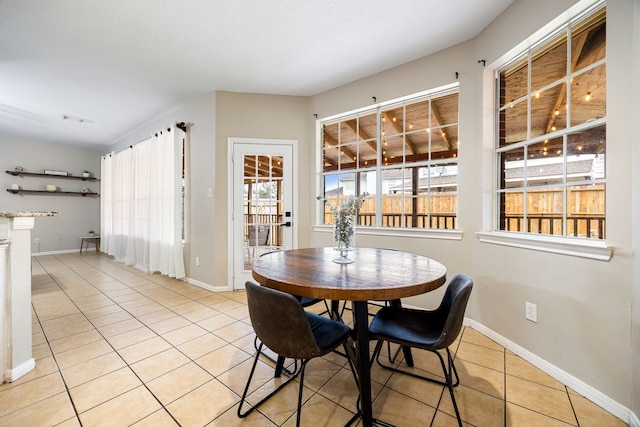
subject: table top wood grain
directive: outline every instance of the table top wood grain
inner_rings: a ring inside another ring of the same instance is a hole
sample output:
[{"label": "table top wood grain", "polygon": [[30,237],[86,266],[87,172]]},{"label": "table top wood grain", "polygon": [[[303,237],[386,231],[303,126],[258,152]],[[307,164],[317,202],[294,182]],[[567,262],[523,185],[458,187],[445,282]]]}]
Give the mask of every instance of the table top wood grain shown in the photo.
[{"label": "table top wood grain", "polygon": [[350,264],[338,264],[331,261],[339,255],[333,248],[322,247],[270,252],[257,259],[253,265],[252,274],[253,278],[262,285],[296,295],[306,297],[339,300],[364,301],[369,300],[392,300],[426,293],[443,285],[446,280],[446,267],[438,261],[416,254],[388,249],[368,248],[357,248],[348,255],[356,261]]}]

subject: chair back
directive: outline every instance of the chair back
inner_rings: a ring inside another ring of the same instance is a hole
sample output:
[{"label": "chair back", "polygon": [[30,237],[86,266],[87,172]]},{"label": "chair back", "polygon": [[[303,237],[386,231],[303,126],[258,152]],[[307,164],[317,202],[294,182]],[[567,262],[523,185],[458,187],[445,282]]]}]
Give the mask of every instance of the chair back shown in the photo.
[{"label": "chair back", "polygon": [[462,274],[457,274],[451,281],[447,288],[440,306],[437,310],[445,317],[442,333],[436,346],[439,348],[445,348],[452,344],[456,339],[461,331],[466,308],[473,286],[473,281],[469,276]]},{"label": "chair back", "polygon": [[248,239],[248,245],[252,247],[257,246],[269,246],[270,227],[266,225],[261,225],[257,226],[249,226],[247,241]]},{"label": "chair back", "polygon": [[252,325],[257,336],[264,345],[279,355],[287,358],[302,359],[309,359],[320,352],[316,342],[307,316],[299,300],[292,295],[247,281],[245,285],[249,312]]}]

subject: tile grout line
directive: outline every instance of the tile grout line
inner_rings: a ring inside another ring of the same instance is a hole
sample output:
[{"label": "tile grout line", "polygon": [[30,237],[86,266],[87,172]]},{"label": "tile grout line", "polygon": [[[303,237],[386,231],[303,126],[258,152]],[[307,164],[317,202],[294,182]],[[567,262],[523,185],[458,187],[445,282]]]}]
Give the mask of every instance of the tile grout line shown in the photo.
[{"label": "tile grout line", "polygon": [[[546,387],[552,390],[559,391],[558,389],[520,376],[508,374],[507,371],[507,350],[505,347],[504,354],[504,372],[505,376],[504,393],[504,419],[505,427],[507,427],[507,379],[509,375],[516,378],[539,385],[539,386]],[[540,412],[532,408],[528,407],[512,402],[511,404],[515,406],[519,407],[537,414],[566,424],[569,426],[571,425],[560,419],[551,415]],[[569,396],[568,396],[576,422],[575,426],[580,426],[577,423],[577,415],[574,410],[573,405]],[[567,394],[566,386],[564,386]]]},{"label": "tile grout line", "polygon": [[[113,279],[115,284],[124,285],[123,289],[130,289],[142,296],[149,299],[160,306],[160,309],[165,309],[182,318],[188,322],[188,326],[194,325],[199,326],[197,322],[187,319],[184,315],[191,312],[191,310],[181,314],[173,310],[181,304],[174,304],[170,307],[158,301],[166,301],[171,304],[173,303],[168,301],[173,299],[173,297],[167,297],[165,291],[170,291],[177,297],[182,297],[186,300],[199,303],[200,300],[209,297],[197,292],[189,292],[178,285],[172,289],[173,282],[161,280],[157,282],[146,278],[149,283],[149,288],[153,284],[154,288],[161,292],[158,296],[160,300],[153,299],[155,295],[150,291],[144,294],[137,290],[137,284],[128,285],[129,277],[130,277],[132,281],[137,281],[141,278],[145,278],[145,275],[136,274],[132,272],[132,276],[125,277],[119,272],[126,273],[130,271],[126,268],[121,267],[116,263],[111,262],[105,258],[99,257],[98,256],[82,257],[75,256],[62,259],[56,256],[54,256],[55,261],[61,264],[66,269],[64,270],[57,271],[58,264],[50,263],[52,264],[45,268],[46,260],[44,264],[38,260],[40,266],[46,274],[48,279],[52,282],[47,282],[43,283],[43,287],[51,286],[49,284],[55,285],[62,293],[73,305],[94,329],[102,339],[104,339],[112,350],[117,353],[119,357],[138,379],[153,396],[163,409],[179,426],[178,422],[168,410],[151,391],[145,382],[141,380],[139,376],[131,369],[131,365],[124,360],[120,354],[106,338],[101,331],[98,330],[93,322],[97,318],[101,318],[107,315],[94,316],[90,320],[84,310],[80,310],[78,304],[85,305],[79,298],[84,298],[83,291],[87,292],[91,289],[95,289],[96,294],[86,295],[88,297],[94,295],[99,299],[95,303],[99,302],[101,298],[105,298],[109,301],[114,303],[121,310],[140,322],[146,327],[152,330],[154,334],[154,336],[159,337],[170,346],[170,348],[177,350],[181,354],[186,357],[188,361],[193,363],[197,366],[202,369],[210,375],[212,379],[215,379],[228,390],[233,394],[237,396],[237,393],[230,388],[226,383],[219,380],[217,376],[211,373],[201,365],[181,350],[175,345],[168,341],[163,335],[166,335],[170,331],[160,334],[148,326],[150,326],[157,322],[155,322],[148,324],[140,321],[137,316],[133,315],[128,309],[126,309],[117,302],[112,299],[105,291],[109,292],[108,286],[110,282],[108,280],[106,286],[102,286],[101,282],[93,285],[92,278],[98,280],[98,273]],[[81,425],[80,418],[72,398],[71,397],[69,388],[60,368],[56,355],[51,347],[51,342],[44,332],[43,321],[41,317],[36,310],[32,301],[32,308],[36,316],[37,323],[44,336],[52,356],[58,372],[63,380],[68,397],[76,415],[76,418]],[[502,347],[499,351],[503,351],[503,363],[504,367],[503,372],[503,379],[504,393],[502,401],[503,401],[503,424],[506,427],[508,413],[507,406],[508,402],[507,385],[509,381],[509,375],[507,371],[507,366],[508,360],[511,360],[510,356],[511,356],[506,348]],[[216,335],[213,331],[204,328],[207,334],[221,339],[225,344],[241,351],[247,353],[243,348],[248,348],[243,340],[251,334],[244,335],[240,338],[235,339],[231,342],[221,336]],[[563,391],[534,379],[528,379],[526,372],[519,371],[518,369],[512,377],[521,380],[533,383],[540,386],[558,391]],[[470,341],[464,341],[465,335],[463,332],[458,342],[455,359],[459,361],[458,352],[463,341],[465,342],[479,347],[485,349],[495,350],[486,343],[481,342],[477,343]],[[526,401],[521,404],[512,403],[512,405],[531,411],[541,416],[547,417],[551,419],[565,423],[567,422],[550,415],[542,413],[527,406],[530,402]],[[568,397],[572,412],[574,415],[575,425],[579,427],[580,426],[577,415],[578,409],[574,403],[576,403],[570,394],[566,385],[565,384],[564,390]],[[60,283],[65,283],[70,280],[76,281],[74,277],[68,278],[65,275],[68,270],[78,276],[82,281],[81,283],[77,284],[69,282],[71,288],[67,289],[63,288]],[[84,263],[88,267],[89,267],[96,272],[96,277],[90,274],[86,278],[83,273],[80,262]],[[240,309],[236,313],[237,316],[231,316],[235,322],[240,322],[247,325],[246,318],[238,318],[244,315]],[[444,387],[443,388],[434,415],[431,421],[431,425],[434,425],[438,410],[443,399]],[[306,404],[317,395],[324,397],[324,394],[320,393],[320,388],[316,389],[318,390],[306,388],[312,391],[312,393],[305,403]],[[233,410],[236,404],[234,404],[226,410],[217,414],[213,420],[207,422],[212,422]],[[284,425],[291,419],[291,415],[282,423],[278,424],[265,414],[259,411],[258,412],[267,420],[277,425]],[[228,301],[235,301],[247,305],[242,301],[225,294],[220,296],[225,298],[222,303]],[[348,409],[327,397],[332,404],[339,406],[350,412]],[[472,388],[470,389],[489,396],[496,397],[485,392]],[[469,363],[487,368],[495,371],[495,369],[469,361]],[[241,362],[226,370],[225,373],[230,371],[244,362]],[[85,304],[88,306],[92,305],[93,301],[88,298]],[[382,386],[384,390],[388,383],[391,377],[389,377]],[[138,421],[143,420],[157,412],[153,411],[152,413],[145,416]],[[49,320],[61,319],[67,315],[54,317]],[[204,384],[203,384],[184,394],[185,395],[197,389],[201,388]],[[205,303],[200,303],[204,306],[214,309],[213,307]],[[238,335],[234,334],[232,335],[227,334],[225,335],[232,338]],[[337,365],[341,367],[334,376],[344,368],[344,366]],[[225,311],[219,311],[219,313],[228,316]],[[46,295],[44,294],[44,296],[42,300],[43,304],[46,300]],[[197,337],[186,342],[189,342],[199,339]],[[145,282],[141,282],[142,286],[146,286]],[[72,295],[77,292],[73,299],[70,295]],[[122,348],[128,348],[135,343]],[[49,269],[53,269],[53,273],[49,272]],[[47,314],[48,310],[42,313],[43,314]],[[37,300],[35,305],[39,305]],[[116,324],[124,320],[113,323]],[[404,396],[404,392],[399,394]],[[238,332],[243,331],[240,328]],[[91,263],[95,261],[95,265]],[[86,311],[88,312],[94,309],[88,310]],[[251,358],[250,353],[248,358]],[[185,302],[186,305],[189,302]],[[468,336],[472,335],[466,334]]]},{"label": "tile grout line", "polygon": [[[118,356],[129,370],[136,376],[140,382],[149,392],[159,404],[179,426],[180,424],[158,399],[153,392],[149,389],[147,385],[131,367],[128,363],[113,346],[103,334],[86,315],[83,310],[78,307],[76,303],[59,284],[56,279],[51,276],[46,267],[42,266],[49,276],[91,325],[94,329],[104,340]],[[73,406],[77,419],[82,427],[82,422],[74,402],[71,396],[69,388],[65,380],[59,365],[57,365],[60,375],[64,382],[70,400]],[[114,301],[100,289],[97,288],[91,283],[88,280],[84,279],[89,285],[93,287],[119,307],[131,315],[128,311],[122,307],[118,303]],[[86,410],[85,412],[123,395],[132,390],[128,390],[115,396],[106,401]],[[65,263],[65,262],[54,255],[55,258],[76,274],[79,274]],[[155,411],[136,421],[138,422],[155,413]],[[45,337],[50,348],[49,340],[45,333]],[[57,363],[53,350],[51,348],[52,354]],[[118,279],[114,279],[118,282],[124,284]],[[109,277],[114,277],[106,273]],[[103,377],[109,374],[106,374],[101,376]],[[137,317],[132,315],[135,319]],[[98,378],[94,378],[92,381]]]},{"label": "tile grout line", "polygon": [[[131,371],[141,382],[153,397],[157,400],[160,405],[171,417],[179,426],[180,424],[162,402],[158,398],[148,387],[147,385],[138,375],[131,367],[127,361],[122,358],[117,349],[115,349],[107,339],[95,326],[91,321],[91,320],[87,318],[79,307],[75,303],[71,298],[69,298],[85,317],[92,325],[96,330],[105,340],[114,351],[122,360],[125,364]],[[168,344],[177,351],[183,355],[189,360],[209,374],[213,378],[234,394],[239,397],[237,393],[233,389],[229,388],[226,384],[219,380],[217,376],[210,372],[203,366],[195,360],[194,360],[171,343],[165,340],[166,339],[156,332],[149,328],[160,338],[164,340]],[[129,314],[134,318],[139,320],[138,317],[129,312],[126,308],[122,307],[118,302],[114,301],[100,289],[96,288],[99,292],[112,301],[117,305],[123,310]],[[154,300],[158,304],[162,305],[163,308],[168,310],[183,318],[193,324],[197,325],[197,323],[185,318],[180,314],[170,309],[172,308],[164,305]],[[174,400],[174,401],[185,396],[185,395],[194,391],[208,383],[210,380],[205,383],[193,389],[181,396]],[[226,342],[226,344],[234,347],[243,352],[244,350],[236,346],[232,343],[227,342],[227,341],[220,337],[219,338]],[[209,421],[209,423],[220,417],[226,413],[234,407],[232,407],[220,414],[214,419]],[[78,273],[61,260],[57,259],[62,263],[77,274]],[[270,419],[267,415],[260,412],[264,417],[275,423],[274,421]],[[123,284],[120,280],[109,274],[105,273],[111,277],[114,277],[115,280]],[[216,336],[211,330],[206,332]],[[185,296],[174,291],[171,291],[181,296]],[[225,373],[234,368],[232,366],[230,369],[222,373]],[[190,297],[186,297],[194,301],[198,302]],[[142,418],[143,419],[153,414],[150,414]],[[166,287],[161,285],[157,285],[166,289]],[[234,317],[234,321],[240,321],[240,319],[235,319]],[[92,287],[94,285],[87,281]],[[223,296],[229,300],[233,299]],[[149,325],[142,323],[147,327],[149,327]],[[125,284],[125,286],[131,288],[130,286]],[[314,395],[318,392],[314,391]],[[223,311],[219,313],[224,314]],[[264,386],[263,383],[260,387]],[[65,295],[69,296],[65,292]],[[88,263],[85,261],[86,265]],[[102,402],[102,404],[106,402]]]},{"label": "tile grout line", "polygon": [[[108,340],[93,324],[90,319],[86,318],[94,327],[98,333],[99,333],[118,355],[129,369],[135,375],[154,398],[159,404],[164,411],[175,421],[178,426],[180,423],[168,409],[159,399],[148,387],[146,382],[139,377],[139,376],[131,366],[120,354],[117,349],[114,348]],[[176,346],[175,346],[170,342],[165,339],[162,335],[150,328],[150,324],[148,324],[141,322],[144,326],[150,329],[156,336],[160,338],[165,342],[172,348],[179,352],[184,356],[190,361],[202,369],[209,374],[212,378],[216,380],[223,385],[233,393],[237,395],[237,393],[231,389],[225,384],[218,380],[217,376],[209,372],[206,368],[202,366],[195,360],[183,352]],[[112,299],[107,295],[100,289],[96,288],[97,290],[108,298],[124,311],[139,321],[138,316],[130,312],[124,307],[123,307],[117,302]],[[176,315],[186,320],[192,324],[197,325],[197,323],[191,321],[175,311],[159,302],[155,300],[152,300],[156,303],[162,306],[163,308],[172,312]],[[191,390],[175,399],[173,400],[175,401],[200,388],[212,380],[210,380]],[[166,286],[160,285],[154,282],[157,285],[165,289],[170,290],[175,293],[179,296],[183,296],[197,302],[198,301],[194,299],[167,288]],[[133,289],[132,287],[124,283],[120,280],[111,275],[100,270],[105,274],[109,275],[110,277],[114,277],[115,280],[121,283],[131,289]],[[152,415],[152,413],[135,422],[138,422]],[[126,348],[140,343],[136,343],[122,348]],[[156,355],[160,353],[157,353],[144,359],[147,359]],[[213,332],[207,330],[207,334],[208,333],[215,335]],[[224,412],[218,416],[221,416],[228,411],[224,411]],[[180,366],[180,367],[185,366],[188,362]],[[87,262],[83,260],[86,264],[91,265]],[[239,347],[233,346],[242,351],[244,350],[237,348]],[[145,294],[140,294],[148,298]],[[232,344],[227,342],[228,345],[234,345]],[[61,259],[60,262],[65,263]],[[233,319],[237,321],[240,319]],[[216,419],[208,421],[211,422]],[[94,285],[90,283],[92,287]],[[158,321],[153,323],[159,323]],[[226,341],[222,337],[223,341]],[[144,340],[140,342],[147,341]],[[161,374],[158,378],[162,376]],[[102,402],[101,404],[106,403]],[[72,271],[76,271],[72,269]],[[138,363],[138,361],[134,363]]]},{"label": "tile grout line", "polygon": [[[57,371],[60,377],[63,382],[66,392],[74,412],[80,426],[82,425],[76,405],[71,396],[69,387],[63,375],[60,367],[55,353],[51,347],[50,341],[45,332],[43,327],[42,322],[38,313],[32,302],[31,305],[39,325],[39,326],[42,331],[50,351],[53,359],[56,365]],[[47,271],[47,274],[52,281],[56,284],[60,290],[64,292],[60,287],[57,281]],[[36,261],[45,272],[46,269],[37,259]],[[63,422],[69,421],[70,417],[68,420],[64,420]]]},{"label": "tile grout line", "polygon": [[571,395],[568,390],[568,388],[565,384],[565,390],[567,394],[569,401],[569,402],[571,406],[572,412],[575,418],[576,424],[577,427],[580,427],[579,419],[578,418],[573,402],[572,398],[571,400]]},{"label": "tile grout line", "polygon": [[503,403],[503,427],[507,427],[507,358],[506,347],[503,350],[503,386],[504,390]]}]

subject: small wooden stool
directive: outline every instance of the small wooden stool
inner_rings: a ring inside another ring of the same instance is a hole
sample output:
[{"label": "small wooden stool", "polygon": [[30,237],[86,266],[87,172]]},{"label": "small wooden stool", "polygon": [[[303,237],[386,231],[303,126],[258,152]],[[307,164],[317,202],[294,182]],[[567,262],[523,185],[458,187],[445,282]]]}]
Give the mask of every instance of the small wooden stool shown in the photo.
[{"label": "small wooden stool", "polygon": [[82,253],[83,247],[86,239],[87,243],[87,247],[89,247],[89,244],[91,240],[93,240],[95,245],[96,253],[99,253],[100,240],[100,236],[98,235],[94,235],[96,236],[85,236],[81,237],[81,244],[80,253]]}]

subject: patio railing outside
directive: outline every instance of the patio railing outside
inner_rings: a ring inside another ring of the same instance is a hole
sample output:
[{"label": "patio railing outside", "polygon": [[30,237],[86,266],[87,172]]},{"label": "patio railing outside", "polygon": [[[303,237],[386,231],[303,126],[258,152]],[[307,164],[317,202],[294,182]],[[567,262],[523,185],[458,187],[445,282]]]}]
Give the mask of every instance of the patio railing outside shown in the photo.
[{"label": "patio railing outside", "polygon": [[[599,239],[605,239],[605,216],[602,214],[572,214],[567,217],[567,226],[566,235],[573,237],[581,237]],[[545,213],[531,213],[527,215],[527,230],[532,233],[555,235],[563,236],[563,219],[561,214]],[[523,216],[522,214],[506,214],[505,219],[504,231],[525,231]]]}]

